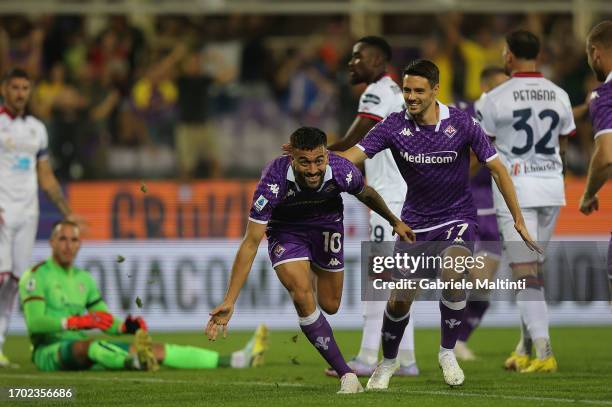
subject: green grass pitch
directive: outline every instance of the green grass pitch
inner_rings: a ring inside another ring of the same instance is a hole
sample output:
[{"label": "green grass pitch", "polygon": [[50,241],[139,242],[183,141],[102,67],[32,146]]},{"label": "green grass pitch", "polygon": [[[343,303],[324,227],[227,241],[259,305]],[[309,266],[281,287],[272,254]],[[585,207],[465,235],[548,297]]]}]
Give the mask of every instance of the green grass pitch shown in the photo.
[{"label": "green grass pitch", "polygon": [[[437,406],[497,406],[537,405],[548,406],[581,405],[612,405],[612,327],[556,327],[551,330],[553,348],[559,361],[560,371],[554,374],[524,375],[502,371],[501,365],[518,338],[517,328],[487,328],[476,331],[470,344],[480,357],[478,361],[461,363],[467,377],[462,388],[452,389],[445,385],[437,365],[438,329],[416,329],[417,360],[422,373],[418,378],[394,378],[388,391],[339,396],[334,393],[338,390],[338,380],[323,376],[324,363],[299,331],[271,331],[270,348],[264,367],[253,369],[221,369],[205,371],[184,371],[164,369],[155,373],[133,372],[72,372],[38,373],[29,359],[29,344],[26,337],[9,337],[4,350],[21,368],[0,370],[0,387],[74,387],[77,396],[71,401],[14,401],[12,405],[129,406],[180,406],[201,405],[214,406],[237,405],[281,406],[324,405],[332,402],[334,407],[345,405],[375,406],[392,405]],[[222,352],[237,350],[251,334],[243,331],[230,331],[228,338],[211,344],[199,333],[161,333],[153,335],[154,340],[207,347]],[[360,333],[356,331],[337,331],[336,336],[345,355],[350,356],[359,349]]]}]

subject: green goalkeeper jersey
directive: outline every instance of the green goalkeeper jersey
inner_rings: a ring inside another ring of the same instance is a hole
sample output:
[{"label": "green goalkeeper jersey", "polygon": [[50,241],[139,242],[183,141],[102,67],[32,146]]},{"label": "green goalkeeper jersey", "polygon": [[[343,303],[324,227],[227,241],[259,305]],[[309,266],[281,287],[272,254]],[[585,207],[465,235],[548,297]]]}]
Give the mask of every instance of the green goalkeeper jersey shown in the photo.
[{"label": "green goalkeeper jersey", "polygon": [[[51,258],[26,271],[19,281],[19,287],[20,301],[23,307],[26,325],[34,347],[63,340],[76,340],[87,339],[86,333],[76,330],[66,330],[66,321],[70,316],[82,315],[90,311],[108,311],[108,307],[103,300],[93,277],[85,270],[75,267],[64,269]],[[106,333],[118,334],[121,322],[115,319],[114,324]]]}]

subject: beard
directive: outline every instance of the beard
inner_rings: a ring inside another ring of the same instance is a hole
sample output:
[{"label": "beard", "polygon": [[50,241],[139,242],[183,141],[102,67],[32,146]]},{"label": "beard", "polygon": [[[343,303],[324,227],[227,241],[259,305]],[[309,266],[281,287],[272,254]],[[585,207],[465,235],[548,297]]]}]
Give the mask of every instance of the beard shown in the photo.
[{"label": "beard", "polygon": [[595,67],[592,68],[592,69],[595,74],[596,77],[599,82],[605,82],[606,78],[607,80],[607,75],[602,69]]}]

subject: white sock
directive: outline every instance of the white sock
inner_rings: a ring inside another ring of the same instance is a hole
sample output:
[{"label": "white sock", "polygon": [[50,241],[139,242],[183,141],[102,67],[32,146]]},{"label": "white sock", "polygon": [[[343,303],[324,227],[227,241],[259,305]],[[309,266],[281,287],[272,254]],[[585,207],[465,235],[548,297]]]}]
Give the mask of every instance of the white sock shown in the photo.
[{"label": "white sock", "polygon": [[18,291],[18,282],[8,274],[1,276],[5,278],[0,283],[0,353],[2,351],[9,325],[10,319],[14,304]]},{"label": "white sock", "polygon": [[392,359],[388,359],[383,357],[381,364],[382,366],[389,367],[395,364],[396,358]]},{"label": "white sock", "polygon": [[545,358],[553,355],[552,349],[549,338],[537,338],[533,341],[536,352],[537,359],[545,359]]},{"label": "white sock", "polygon": [[387,304],[385,301],[363,301],[363,324],[361,346],[357,358],[360,362],[373,365],[377,363],[381,339],[381,333],[384,311]]},{"label": "white sock", "polygon": [[299,317],[299,325],[304,326],[310,325],[317,321],[317,320],[321,314],[321,312],[317,307],[313,313],[305,317]]},{"label": "white sock", "polygon": [[408,325],[405,330],[403,337],[400,343],[398,356],[400,361],[400,366],[408,366],[413,364],[416,362],[414,350],[414,319],[412,313]]},{"label": "white sock", "polygon": [[515,353],[522,355],[531,355],[533,342],[526,325],[521,315],[520,320],[521,336],[517,345],[515,349]]},{"label": "white sock", "polygon": [[[549,323],[548,313],[543,290],[527,288],[517,293],[517,303],[523,320],[527,328],[530,337],[533,338],[535,344],[535,339],[544,339],[549,342],[549,331],[548,327]],[[540,354],[547,354],[546,347],[550,348],[550,343],[547,345],[539,341],[539,351],[536,345],[536,352],[540,358]]]},{"label": "white sock", "polygon": [[439,348],[439,354],[448,353],[452,353],[454,356],[454,350],[452,349],[448,349],[441,346]]},{"label": "white sock", "polygon": [[249,361],[244,351],[236,351],[231,354],[230,365],[233,368],[244,368],[248,366]]}]

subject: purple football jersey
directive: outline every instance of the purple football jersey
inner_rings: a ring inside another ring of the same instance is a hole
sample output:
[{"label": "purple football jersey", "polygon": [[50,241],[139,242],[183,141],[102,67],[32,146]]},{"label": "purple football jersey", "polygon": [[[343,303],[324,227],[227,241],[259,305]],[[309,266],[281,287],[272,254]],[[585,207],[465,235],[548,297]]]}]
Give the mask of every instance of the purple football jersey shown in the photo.
[{"label": "purple football jersey", "polygon": [[[492,186],[492,180],[490,170],[484,166],[470,179],[470,188],[472,192],[474,203],[477,209],[489,209],[494,207],[493,203]],[[476,119],[476,110],[473,102],[460,100],[454,105],[459,109],[463,111],[472,117]]]},{"label": "purple football jersey", "polygon": [[596,88],[592,93],[589,105],[589,111],[592,121],[593,126],[594,138],[606,133],[612,133],[612,73],[611,73],[605,83]]},{"label": "purple football jersey", "polygon": [[330,152],[329,161],[321,187],[317,190],[303,189],[297,184],[291,164],[291,156],[282,156],[274,160],[266,166],[255,192],[249,217],[250,220],[258,223],[303,224],[337,222],[343,220],[343,205],[340,193],[347,192],[354,195],[360,193],[365,186],[364,179],[360,171],[349,161]]},{"label": "purple football jersey", "polygon": [[496,156],[496,151],[476,120],[460,110],[439,103],[439,122],[435,125],[420,126],[412,118],[406,110],[392,114],[373,128],[357,146],[370,157],[389,147],[408,188],[402,213],[402,220],[416,230],[431,228],[460,220],[476,222],[476,210],[469,187],[469,150],[472,149],[480,162],[487,162]]}]

